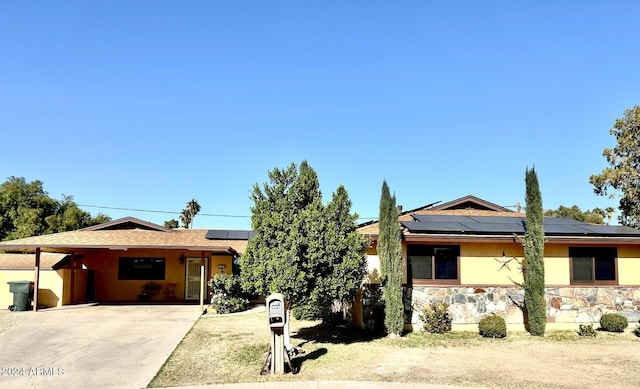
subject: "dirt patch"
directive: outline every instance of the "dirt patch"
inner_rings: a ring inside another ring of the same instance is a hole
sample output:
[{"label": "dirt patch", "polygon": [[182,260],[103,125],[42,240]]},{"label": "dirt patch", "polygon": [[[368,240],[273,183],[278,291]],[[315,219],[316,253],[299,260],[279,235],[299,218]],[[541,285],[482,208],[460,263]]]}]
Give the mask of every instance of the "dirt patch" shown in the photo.
[{"label": "dirt patch", "polygon": [[300,369],[297,375],[271,376],[258,375],[270,340],[263,311],[247,315],[207,317],[200,319],[171,356],[151,386],[172,386],[265,381],[301,381],[334,380],[412,382],[500,388],[636,388],[640,370],[640,340],[630,330],[622,334],[599,333],[596,338],[581,338],[573,331],[548,331],[545,337],[532,337],[522,332],[511,332],[505,340],[483,339],[473,332],[460,331],[442,335],[413,333],[396,340],[373,336],[369,333],[345,329],[320,329],[315,322],[293,322],[293,343],[307,352],[293,360]]}]

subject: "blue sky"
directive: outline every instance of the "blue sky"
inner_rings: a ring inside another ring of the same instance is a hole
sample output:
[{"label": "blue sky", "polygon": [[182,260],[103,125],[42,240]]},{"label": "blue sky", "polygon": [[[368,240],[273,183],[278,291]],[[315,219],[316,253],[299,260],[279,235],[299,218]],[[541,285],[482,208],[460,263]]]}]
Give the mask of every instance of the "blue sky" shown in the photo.
[{"label": "blue sky", "polygon": [[[70,195],[81,205],[179,212],[192,197],[200,201],[202,214],[235,216],[197,216],[193,228],[250,228],[251,185],[267,181],[267,171],[306,159],[317,172],[326,201],[340,183],[349,191],[354,211],[364,218],[377,217],[381,183],[385,178],[405,210],[472,194],[506,207],[524,201],[524,171],[535,164],[546,209],[575,204],[584,209],[617,205],[617,201],[596,196],[587,180],[606,166],[601,150],[616,143],[608,131],[625,110],[640,103],[640,84],[637,16],[640,12],[640,1],[526,1],[400,1],[239,1],[6,1],[0,2],[0,179],[12,176],[41,181],[52,198]],[[161,224],[177,214],[82,207],[93,214],[103,212],[114,218],[130,215]]]}]

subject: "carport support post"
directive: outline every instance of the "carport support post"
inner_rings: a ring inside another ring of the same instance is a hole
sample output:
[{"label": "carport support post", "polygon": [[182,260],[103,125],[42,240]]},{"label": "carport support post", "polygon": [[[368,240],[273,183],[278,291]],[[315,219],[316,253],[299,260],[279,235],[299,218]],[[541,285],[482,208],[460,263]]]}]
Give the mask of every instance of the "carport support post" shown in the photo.
[{"label": "carport support post", "polygon": [[71,257],[71,265],[70,286],[70,293],[69,304],[73,304],[74,303],[75,281],[75,277],[76,259],[75,252],[72,252]]},{"label": "carport support post", "polygon": [[202,252],[201,255],[200,277],[200,308],[201,312],[204,312],[204,295],[206,291],[205,288],[205,261],[204,252]]},{"label": "carport support post", "polygon": [[40,247],[36,247],[35,256],[34,280],[34,286],[33,307],[33,311],[36,312],[37,311],[38,301],[39,279],[40,261],[40,257],[41,251]]}]

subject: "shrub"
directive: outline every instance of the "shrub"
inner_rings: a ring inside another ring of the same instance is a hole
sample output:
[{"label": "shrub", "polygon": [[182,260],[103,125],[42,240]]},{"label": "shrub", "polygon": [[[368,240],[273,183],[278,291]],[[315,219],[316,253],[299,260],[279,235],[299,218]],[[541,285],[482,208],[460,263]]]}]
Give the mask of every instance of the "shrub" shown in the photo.
[{"label": "shrub", "polygon": [[323,313],[319,306],[311,304],[307,304],[294,307],[291,312],[294,318],[298,320],[318,320],[323,318]]},{"label": "shrub", "polygon": [[480,320],[478,328],[479,328],[479,334],[484,337],[491,338],[502,338],[506,337],[506,324],[504,318],[494,315],[490,315]]},{"label": "shrub", "polygon": [[223,274],[218,274],[213,276],[208,285],[211,289],[211,307],[219,314],[239,312],[247,309],[249,302],[243,295],[239,276]]},{"label": "shrub", "polygon": [[639,322],[639,326],[634,329],[634,334],[639,337],[640,337],[640,319]]},{"label": "shrub", "polygon": [[627,318],[619,314],[611,313],[601,315],[600,323],[601,329],[605,331],[612,332],[623,332],[626,327],[627,329],[628,323]]},{"label": "shrub", "polygon": [[451,331],[452,325],[452,318],[448,310],[449,305],[444,302],[434,304],[429,304],[425,306],[421,315],[420,314],[420,319],[423,323],[423,330],[427,332],[440,334]]},{"label": "shrub", "polygon": [[219,314],[231,313],[238,312],[246,310],[248,305],[249,301],[241,297],[232,297],[219,293],[213,295],[211,299],[211,307]]},{"label": "shrub", "polygon": [[593,328],[593,324],[586,325],[580,324],[579,327],[578,334],[579,336],[596,337],[597,333],[595,329]]}]

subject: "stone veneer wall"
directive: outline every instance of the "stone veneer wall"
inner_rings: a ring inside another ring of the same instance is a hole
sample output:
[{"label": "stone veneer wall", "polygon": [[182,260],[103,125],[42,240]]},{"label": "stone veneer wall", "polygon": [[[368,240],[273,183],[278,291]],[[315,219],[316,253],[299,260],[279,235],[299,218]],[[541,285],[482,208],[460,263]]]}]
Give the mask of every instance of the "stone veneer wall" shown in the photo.
[{"label": "stone veneer wall", "polygon": [[[524,303],[524,291],[520,287],[427,287],[415,286],[405,290],[405,309],[407,321],[411,317],[411,324],[420,329],[419,310],[427,303],[434,303],[444,301],[450,305],[449,310],[453,317],[453,323],[459,324],[468,323],[478,323],[480,319],[492,313],[504,317],[507,323],[524,323],[521,309],[516,304]],[[603,313],[612,312],[620,313],[628,318],[630,323],[637,322],[640,317],[640,288],[620,287],[558,287],[554,288],[545,288],[545,297],[547,304],[547,319],[549,323],[598,323]]]}]

